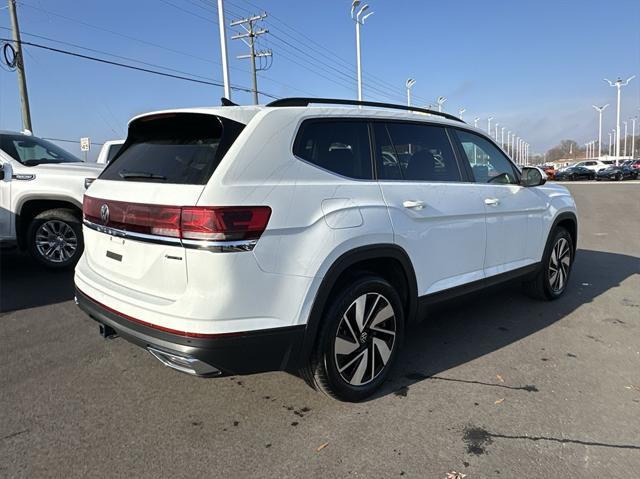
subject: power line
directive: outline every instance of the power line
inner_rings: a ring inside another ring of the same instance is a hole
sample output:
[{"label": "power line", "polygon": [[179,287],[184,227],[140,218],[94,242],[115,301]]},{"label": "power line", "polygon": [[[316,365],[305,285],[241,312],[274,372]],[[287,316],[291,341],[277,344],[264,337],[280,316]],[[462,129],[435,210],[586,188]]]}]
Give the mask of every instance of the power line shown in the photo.
[{"label": "power line", "polygon": [[[222,83],[218,81],[206,80],[163,72],[149,69],[96,57],[82,54],[31,42],[21,41],[21,45],[26,45],[54,52],[75,57],[119,67],[148,73],[160,76],[188,81],[195,83],[223,87]],[[232,89],[251,93],[251,89],[235,86],[231,86]],[[259,92],[265,96],[276,99],[277,97],[264,92]],[[0,41],[12,41],[9,39],[0,37]]]}]

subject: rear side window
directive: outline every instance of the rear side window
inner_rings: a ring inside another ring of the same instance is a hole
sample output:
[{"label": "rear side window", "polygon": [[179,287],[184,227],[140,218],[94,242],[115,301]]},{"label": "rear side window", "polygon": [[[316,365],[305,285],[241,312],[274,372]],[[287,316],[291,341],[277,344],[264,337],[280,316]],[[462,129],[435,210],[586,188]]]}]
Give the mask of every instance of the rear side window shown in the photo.
[{"label": "rear side window", "polygon": [[104,170],[99,179],[108,180],[149,182],[182,184],[206,184],[222,158],[244,128],[243,124],[224,118],[212,115],[184,113],[175,114],[171,113],[140,118],[130,125],[128,137],[119,154]]},{"label": "rear side window", "polygon": [[368,129],[367,123],[359,121],[324,120],[308,120],[302,123],[296,140],[294,144],[294,155],[310,163],[337,174],[354,179],[373,179]]},{"label": "rear side window", "polygon": [[453,182],[461,182],[461,176],[457,161],[447,134],[444,128],[427,124],[392,122],[384,123],[375,121],[374,128],[378,178],[382,180],[391,180]]}]

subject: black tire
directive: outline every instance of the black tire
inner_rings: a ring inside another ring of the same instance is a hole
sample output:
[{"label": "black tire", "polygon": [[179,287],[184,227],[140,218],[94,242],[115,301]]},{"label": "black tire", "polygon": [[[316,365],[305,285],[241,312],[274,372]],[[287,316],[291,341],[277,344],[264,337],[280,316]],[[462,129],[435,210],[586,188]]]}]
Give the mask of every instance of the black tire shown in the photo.
[{"label": "black tire", "polygon": [[[523,283],[524,290],[530,297],[543,300],[555,300],[562,296],[566,290],[575,257],[575,252],[572,238],[568,231],[564,228],[558,227],[551,233],[544,252],[540,268],[532,280]],[[564,259],[564,254],[562,254],[560,260],[556,260],[555,266],[557,275],[561,275],[560,278],[553,275],[554,266],[552,257],[556,248],[563,240],[568,248],[568,258],[569,264],[565,266]],[[558,288],[558,280],[563,278],[562,285]]]},{"label": "black tire", "polygon": [[[71,209],[51,209],[38,214],[30,223],[27,230],[27,248],[32,257],[42,265],[52,269],[66,269],[74,267],[81,255],[84,247],[81,222]],[[53,248],[48,255],[47,246],[43,246],[49,239],[49,248]]]},{"label": "black tire", "polygon": [[619,173],[619,174],[616,175],[616,180],[618,181],[622,181],[623,179],[623,175]]},{"label": "black tire", "polygon": [[[301,375],[316,389],[335,399],[351,402],[360,401],[372,395],[382,384],[388,376],[396,359],[404,337],[404,313],[400,298],[394,287],[384,279],[377,276],[367,274],[359,277],[338,292],[331,298],[322,321],[312,356],[308,364],[301,371]],[[364,297],[362,317],[369,317],[369,321],[364,321],[365,327],[356,333],[349,329],[351,324],[358,328],[355,309],[356,300]],[[335,353],[338,340],[348,348],[354,348],[351,352],[343,354]],[[393,316],[374,325],[375,315],[382,313],[380,317],[388,316],[387,306],[391,307]],[[381,332],[395,328],[395,335]],[[364,371],[359,375],[363,362],[367,362]],[[350,375],[353,383],[363,382],[361,385],[352,384],[348,379]],[[384,342],[386,349],[380,346],[380,341]],[[388,358],[385,364],[384,355]],[[374,358],[372,363],[370,356]]]}]

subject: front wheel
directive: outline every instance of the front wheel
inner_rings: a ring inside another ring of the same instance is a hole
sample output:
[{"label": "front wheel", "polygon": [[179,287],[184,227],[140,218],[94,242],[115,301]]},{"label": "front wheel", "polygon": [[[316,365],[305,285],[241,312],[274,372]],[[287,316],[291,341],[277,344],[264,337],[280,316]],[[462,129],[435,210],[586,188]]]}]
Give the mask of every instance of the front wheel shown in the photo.
[{"label": "front wheel", "polygon": [[572,237],[566,229],[559,227],[552,234],[551,240],[547,245],[539,270],[536,275],[531,281],[524,283],[525,292],[534,298],[541,299],[554,300],[560,297],[565,292],[570,274],[574,257],[574,247]]},{"label": "front wheel", "polygon": [[75,266],[83,251],[82,227],[79,218],[69,209],[53,209],[41,213],[34,218],[27,229],[27,247],[33,258],[41,264],[52,269],[63,269]]},{"label": "front wheel", "polygon": [[394,287],[383,278],[367,275],[355,280],[345,288],[340,290],[332,299],[323,321],[315,349],[309,364],[301,373],[317,389],[336,399],[353,402],[362,400],[373,394],[386,379],[400,349],[404,333],[404,314],[400,298]]}]

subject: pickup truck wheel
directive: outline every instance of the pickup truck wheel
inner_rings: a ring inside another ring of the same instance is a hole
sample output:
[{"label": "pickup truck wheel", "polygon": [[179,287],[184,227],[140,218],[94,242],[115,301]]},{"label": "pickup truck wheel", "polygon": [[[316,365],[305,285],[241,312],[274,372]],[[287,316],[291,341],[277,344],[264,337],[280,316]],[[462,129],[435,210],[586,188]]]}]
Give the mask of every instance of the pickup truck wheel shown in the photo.
[{"label": "pickup truck wheel", "polygon": [[27,232],[27,247],[33,258],[44,266],[55,269],[62,269],[74,267],[83,252],[83,240],[81,223],[79,219],[70,209],[52,209],[38,214],[29,225]]},{"label": "pickup truck wheel", "polygon": [[362,400],[373,394],[386,379],[396,358],[402,342],[404,330],[404,316],[400,297],[392,285],[380,277],[369,275],[359,278],[335,295],[323,320],[315,350],[309,364],[302,373],[312,384],[315,388],[336,399],[353,402]]},{"label": "pickup truck wheel", "polygon": [[565,228],[560,227],[551,233],[550,240],[545,249],[540,268],[535,277],[530,281],[523,283],[525,291],[529,296],[538,299],[554,300],[560,297],[565,292],[573,263],[574,257],[574,248],[571,236]]}]

